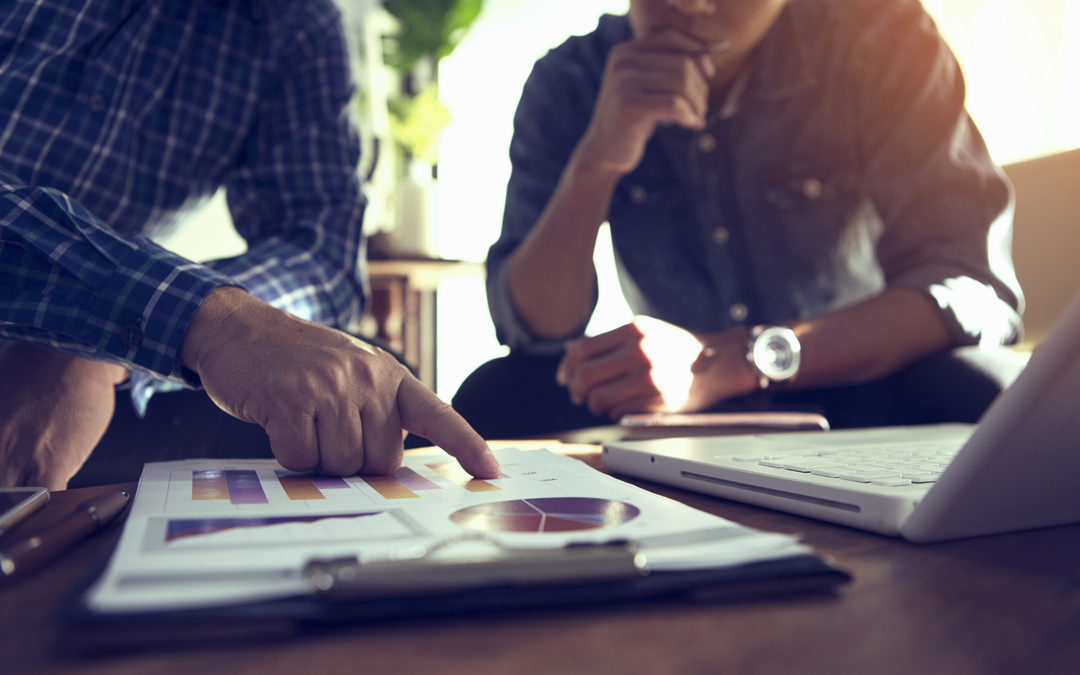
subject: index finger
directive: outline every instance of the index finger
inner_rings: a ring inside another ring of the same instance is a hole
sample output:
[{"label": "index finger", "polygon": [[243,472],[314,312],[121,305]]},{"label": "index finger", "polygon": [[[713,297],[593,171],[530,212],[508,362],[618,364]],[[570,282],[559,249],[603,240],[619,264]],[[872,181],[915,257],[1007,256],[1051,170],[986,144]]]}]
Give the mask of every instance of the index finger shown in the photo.
[{"label": "index finger", "polygon": [[456,411],[440,399],[413,376],[406,375],[399,385],[396,401],[403,428],[426,438],[455,458],[467,472],[478,478],[497,478],[500,472],[498,463],[488,445]]}]

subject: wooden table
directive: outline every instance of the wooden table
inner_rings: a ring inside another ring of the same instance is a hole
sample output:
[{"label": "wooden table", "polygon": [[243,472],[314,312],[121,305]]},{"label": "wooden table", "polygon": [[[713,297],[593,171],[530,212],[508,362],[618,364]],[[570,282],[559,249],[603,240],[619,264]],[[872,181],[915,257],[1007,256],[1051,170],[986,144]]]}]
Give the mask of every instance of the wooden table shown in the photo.
[{"label": "wooden table", "polygon": [[[109,551],[118,527],[86,541],[50,568],[14,587],[0,590],[0,669],[5,673],[230,673],[305,673],[328,672],[477,674],[560,673],[1080,673],[1080,525],[923,546],[673,489],[638,483],[702,509],[764,530],[802,534],[805,541],[853,573],[855,579],[834,597],[800,597],[724,605],[673,603],[534,611],[358,626],[277,641],[174,651],[152,651],[91,658],[67,655],[57,643],[56,607],[85,574],[86,564]],[[20,527],[24,531],[60,517],[74,505],[105,488],[86,488],[57,493],[46,508]],[[567,452],[599,467],[598,448],[566,446]]]}]

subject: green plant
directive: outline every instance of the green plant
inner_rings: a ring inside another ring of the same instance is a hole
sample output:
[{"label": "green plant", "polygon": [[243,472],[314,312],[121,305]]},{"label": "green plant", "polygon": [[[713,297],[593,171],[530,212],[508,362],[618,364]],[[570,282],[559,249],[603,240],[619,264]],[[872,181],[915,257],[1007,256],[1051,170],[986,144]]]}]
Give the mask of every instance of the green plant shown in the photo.
[{"label": "green plant", "polygon": [[429,58],[435,63],[452,53],[468,28],[477,18],[483,6],[483,0],[385,0],[384,5],[385,10],[398,20],[401,30],[395,35],[386,37],[392,45],[388,55],[388,63],[403,73],[410,73],[420,59]]},{"label": "green plant", "polygon": [[[391,135],[408,158],[422,159],[432,165],[437,164],[439,137],[450,120],[449,112],[438,96],[437,79],[438,62],[453,52],[468,29],[477,18],[483,7],[483,0],[384,0],[384,9],[398,21],[398,31],[386,37],[386,61],[402,75],[402,94],[391,97],[388,103]],[[422,63],[429,67],[417,68]]]},{"label": "green plant", "polygon": [[388,100],[390,131],[392,136],[402,149],[406,151],[409,157],[420,159],[432,165],[437,164],[439,147],[439,136],[450,120],[449,111],[439,98],[436,84],[432,82],[415,96],[397,96]]}]

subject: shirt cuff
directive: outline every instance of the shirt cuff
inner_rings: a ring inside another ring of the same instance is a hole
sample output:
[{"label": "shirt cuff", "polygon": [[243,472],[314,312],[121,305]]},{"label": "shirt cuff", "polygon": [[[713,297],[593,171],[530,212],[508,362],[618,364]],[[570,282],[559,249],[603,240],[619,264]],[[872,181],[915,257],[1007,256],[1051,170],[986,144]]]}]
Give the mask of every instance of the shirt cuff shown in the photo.
[{"label": "shirt cuff", "polygon": [[1022,336],[1022,323],[1019,312],[1000,297],[992,286],[971,277],[955,275],[955,270],[942,270],[924,269],[891,282],[889,286],[909,288],[928,295],[938,308],[953,339],[959,345],[1002,345],[1016,343]]},{"label": "shirt cuff", "polygon": [[179,357],[180,346],[188,326],[205,297],[215,288],[236,283],[228,277],[170,252],[146,240],[124,257],[96,295],[96,299],[81,326],[70,326],[71,332],[90,345],[136,366],[187,386],[199,386],[193,374],[185,373]]},{"label": "shirt cuff", "polygon": [[487,285],[489,306],[499,341],[514,351],[528,354],[543,355],[557,355],[563,352],[566,341],[584,335],[588,320],[573,333],[559,339],[542,338],[534,334],[527,326],[518,313],[510,297],[508,281],[508,266],[504,265],[497,269]]}]

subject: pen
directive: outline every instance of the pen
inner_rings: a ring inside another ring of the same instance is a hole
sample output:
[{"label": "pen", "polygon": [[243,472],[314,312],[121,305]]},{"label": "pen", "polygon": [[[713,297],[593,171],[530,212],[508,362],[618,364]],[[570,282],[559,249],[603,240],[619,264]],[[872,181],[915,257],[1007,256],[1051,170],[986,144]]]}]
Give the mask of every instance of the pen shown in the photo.
[{"label": "pen", "polygon": [[95,497],[81,504],[63,521],[39,534],[30,537],[0,552],[0,580],[4,580],[39,569],[75,543],[106,526],[121,513],[128,503],[130,495],[125,491],[117,491]]}]

